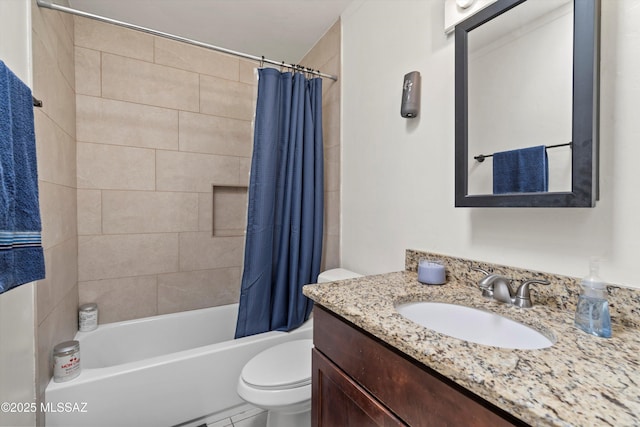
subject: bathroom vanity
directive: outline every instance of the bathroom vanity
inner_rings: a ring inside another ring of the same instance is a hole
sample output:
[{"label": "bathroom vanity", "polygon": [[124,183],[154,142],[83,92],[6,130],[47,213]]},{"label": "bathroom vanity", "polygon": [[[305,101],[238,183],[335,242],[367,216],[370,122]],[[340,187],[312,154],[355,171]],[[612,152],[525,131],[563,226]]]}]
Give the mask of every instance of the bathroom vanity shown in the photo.
[{"label": "bathroom vanity", "polygon": [[512,416],[448,380],[426,366],[418,364],[398,351],[320,306],[316,306],[314,313],[314,349],[312,354],[313,374],[313,394],[312,426],[355,425],[359,426],[376,425],[392,426],[415,425],[426,425],[503,426],[526,425]]},{"label": "bathroom vanity", "polygon": [[[621,426],[640,425],[640,375],[638,371],[640,348],[639,319],[633,308],[640,306],[640,291],[609,286],[614,338],[606,339],[590,336],[574,327],[573,318],[579,288],[576,279],[430,254],[408,251],[405,271],[304,287],[304,293],[316,302],[314,314],[313,393],[312,426],[355,425],[410,425],[414,426],[443,425],[506,426],[515,425],[558,426],[612,425]],[[434,301],[480,308],[517,321],[544,334],[554,343],[551,347],[533,350],[508,349],[476,344],[435,332],[403,317],[394,309],[397,305],[412,301]],[[517,282],[532,278],[548,280],[553,284],[532,291],[534,308],[521,309],[484,298],[476,284],[483,275],[471,270],[472,265],[491,271],[498,267]],[[448,268],[447,284],[440,286],[421,285],[417,280],[416,265],[420,256],[442,259]]]}]

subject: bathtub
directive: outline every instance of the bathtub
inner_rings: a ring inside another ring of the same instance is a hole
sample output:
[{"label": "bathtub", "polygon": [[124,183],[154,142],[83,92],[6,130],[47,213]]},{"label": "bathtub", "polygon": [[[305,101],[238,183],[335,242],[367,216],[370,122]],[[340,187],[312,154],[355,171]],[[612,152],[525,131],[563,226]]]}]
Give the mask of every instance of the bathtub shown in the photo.
[{"label": "bathtub", "polygon": [[245,363],[259,352],[276,344],[291,340],[312,338],[312,319],[292,332],[270,332],[233,340],[239,304],[223,306],[101,325],[94,332],[77,332],[76,339],[80,342],[81,374],[76,379],[62,383],[49,382],[45,392],[46,426],[83,427],[103,426],[107,427],[196,425],[206,417],[227,412],[245,404],[236,392],[237,379]]}]

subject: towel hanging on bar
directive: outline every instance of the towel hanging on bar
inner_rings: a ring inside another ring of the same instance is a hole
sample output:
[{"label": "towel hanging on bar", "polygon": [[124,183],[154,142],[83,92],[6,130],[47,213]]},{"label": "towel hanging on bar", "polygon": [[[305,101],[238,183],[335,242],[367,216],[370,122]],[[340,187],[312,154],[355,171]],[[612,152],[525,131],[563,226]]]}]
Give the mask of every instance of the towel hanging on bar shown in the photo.
[{"label": "towel hanging on bar", "polygon": [[29,104],[29,98],[33,98],[30,90],[0,59],[0,142],[0,219],[0,294],[23,284],[44,278],[45,274],[44,255],[41,240],[41,222],[39,205],[36,148],[33,107]]},{"label": "towel hanging on bar", "polygon": [[538,146],[515,150],[506,151],[494,153],[493,168],[493,194],[518,193],[544,192],[548,191],[548,160],[545,145]]}]

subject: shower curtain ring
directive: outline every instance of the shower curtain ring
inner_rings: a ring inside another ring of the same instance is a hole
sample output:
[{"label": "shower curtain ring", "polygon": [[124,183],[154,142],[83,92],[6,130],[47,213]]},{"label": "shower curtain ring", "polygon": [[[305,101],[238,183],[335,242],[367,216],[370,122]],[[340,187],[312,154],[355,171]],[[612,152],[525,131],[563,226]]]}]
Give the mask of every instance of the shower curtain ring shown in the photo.
[{"label": "shower curtain ring", "polygon": [[260,63],[260,68],[264,68],[264,61],[265,59],[264,54],[261,58]]}]

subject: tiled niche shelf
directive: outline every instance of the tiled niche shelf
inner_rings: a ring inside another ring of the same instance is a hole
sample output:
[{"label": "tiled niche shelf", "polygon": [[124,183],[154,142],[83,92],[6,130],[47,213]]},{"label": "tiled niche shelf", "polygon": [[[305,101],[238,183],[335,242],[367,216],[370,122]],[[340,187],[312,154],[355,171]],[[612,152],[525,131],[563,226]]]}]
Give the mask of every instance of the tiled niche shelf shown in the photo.
[{"label": "tiled niche shelf", "polygon": [[215,237],[243,236],[246,228],[246,215],[248,187],[245,185],[230,185],[212,184],[212,236]]}]

